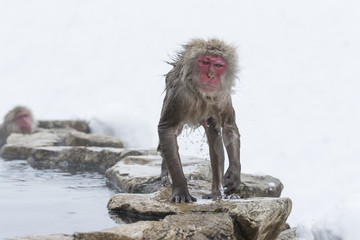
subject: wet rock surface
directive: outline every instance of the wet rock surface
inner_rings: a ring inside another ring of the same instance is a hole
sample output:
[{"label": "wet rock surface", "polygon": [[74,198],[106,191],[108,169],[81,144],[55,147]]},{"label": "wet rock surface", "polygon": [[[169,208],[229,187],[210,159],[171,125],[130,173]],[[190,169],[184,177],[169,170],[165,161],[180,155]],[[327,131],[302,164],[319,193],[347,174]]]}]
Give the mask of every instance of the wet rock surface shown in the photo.
[{"label": "wet rock surface", "polygon": [[97,147],[80,147],[62,146],[60,147],[41,147],[33,149],[32,153],[27,160],[31,166],[38,168],[58,168],[66,170],[68,169],[74,171],[88,170],[92,170],[101,172],[105,172],[105,170],[113,165],[118,161],[121,160],[121,154],[125,149],[114,149],[110,148],[106,149]]},{"label": "wet rock surface", "polygon": [[72,131],[66,136],[65,141],[65,145],[68,146],[85,146],[89,147],[93,146],[102,147],[106,147],[123,148],[124,146],[121,140],[116,138],[103,136],[92,134],[88,134],[81,132],[76,131]]},{"label": "wet rock surface", "polygon": [[[198,198],[197,203],[185,204],[168,203],[171,193],[170,187],[168,188],[162,188],[159,192],[147,194],[117,194],[112,197],[108,204],[108,209],[114,213],[117,213],[119,217],[128,216],[129,213],[140,218],[152,216],[159,218],[163,218],[170,215],[194,214],[215,213],[228,213],[237,229],[233,230],[232,235],[239,239],[276,239],[282,230],[291,211],[292,204],[290,199],[286,198],[257,198],[245,200],[241,199],[202,200],[199,193],[195,191],[190,191],[192,195]],[[197,231],[201,231],[199,228]]]},{"label": "wet rock surface", "polygon": [[278,238],[277,240],[291,240],[295,239],[296,235],[296,228],[293,228],[286,230],[282,232],[281,233]]},{"label": "wet rock surface", "polygon": [[39,131],[32,134],[11,134],[7,139],[7,144],[2,147],[0,151],[1,157],[8,160],[15,159],[27,159],[31,154],[33,149],[37,147],[62,145],[65,140],[66,135],[72,130],[43,130],[39,130]]},{"label": "wet rock surface", "polygon": [[30,235],[18,237],[5,238],[5,240],[72,240],[74,239],[73,236],[71,236],[63,234],[51,234],[47,235]]},{"label": "wet rock surface", "polygon": [[58,146],[56,147],[38,147],[33,149],[31,154],[27,160],[31,166],[41,168],[58,168],[66,170],[78,171],[83,170],[94,170],[103,173],[119,161],[128,156],[136,156],[146,154],[146,155],[153,154],[157,154],[155,150],[131,149],[119,148],[105,147],[65,146]]},{"label": "wet rock surface", "polygon": [[[162,158],[158,155],[130,156],[125,158],[106,171],[106,176],[112,185],[123,192],[136,193],[148,193],[158,191],[162,186],[160,179],[160,173]],[[211,180],[211,169],[209,161],[196,158],[186,157],[182,159],[184,175],[189,179],[196,180]]]},{"label": "wet rock surface", "polygon": [[234,225],[230,214],[224,213],[202,213],[198,214],[194,213],[183,213],[185,214],[171,215],[167,216],[161,221],[144,221],[112,228],[98,232],[82,233],[74,233],[75,239],[150,239],[220,239],[218,240],[227,239],[237,239],[234,233]]},{"label": "wet rock surface", "polygon": [[55,125],[48,121],[48,126],[56,125],[59,128],[49,129],[38,129],[34,134],[11,134],[7,140],[7,144],[2,147],[0,151],[0,156],[5,159],[9,160],[16,159],[27,159],[31,166],[39,168],[59,168],[72,171],[87,170],[93,170],[103,172],[108,168],[112,166],[121,159],[129,155],[136,155],[149,154],[149,152],[144,150],[127,149],[123,148],[123,142],[119,139],[112,137],[84,133],[70,127],[74,126],[80,129],[85,128],[82,124],[84,122],[74,121],[55,121]]},{"label": "wet rock surface", "polygon": [[[182,157],[182,162],[190,193],[199,200],[194,203],[181,204],[169,203],[171,187],[162,185],[160,181],[161,158],[154,149],[125,149],[120,139],[90,134],[86,134],[86,127],[78,123],[63,121],[62,123],[52,122],[43,122],[41,126],[51,129],[42,129],[32,134],[12,134],[7,140],[7,144],[0,150],[1,157],[5,159],[27,159],[31,166],[38,168],[59,168],[71,171],[93,170],[105,173],[108,181],[122,193],[116,194],[109,200],[108,207],[111,218],[120,226],[95,232],[75,233],[71,236],[60,234],[27,236],[11,239],[182,239],[277,239],[282,230],[291,211],[291,199],[280,197],[283,186],[279,179],[269,176],[257,176],[246,174],[241,175],[242,181],[240,195],[242,199],[202,200],[201,196],[210,192],[211,186],[211,169],[209,160],[190,157]],[[287,231],[280,235],[279,239],[291,239],[295,232]]]},{"label": "wet rock surface", "polygon": [[[160,189],[162,186],[160,181],[161,157],[156,155],[150,156],[132,156],[125,158],[117,163],[106,171],[106,176],[112,185],[123,192],[134,193],[147,193],[154,192]],[[241,189],[239,194],[241,198],[264,197],[280,197],[283,187],[283,185],[280,180],[270,176],[256,176],[248,174],[241,174],[242,183],[241,184]],[[209,193],[211,188],[211,167],[209,161],[203,159],[191,157],[182,157],[183,170],[185,175],[188,180],[204,180],[202,181],[189,181],[189,188],[202,189],[207,190],[203,194]]]},{"label": "wet rock surface", "polygon": [[89,124],[87,121],[79,120],[57,120],[53,121],[49,120],[42,120],[38,121],[38,126],[39,128],[50,129],[74,129],[78,131],[86,133],[90,133],[90,129]]}]

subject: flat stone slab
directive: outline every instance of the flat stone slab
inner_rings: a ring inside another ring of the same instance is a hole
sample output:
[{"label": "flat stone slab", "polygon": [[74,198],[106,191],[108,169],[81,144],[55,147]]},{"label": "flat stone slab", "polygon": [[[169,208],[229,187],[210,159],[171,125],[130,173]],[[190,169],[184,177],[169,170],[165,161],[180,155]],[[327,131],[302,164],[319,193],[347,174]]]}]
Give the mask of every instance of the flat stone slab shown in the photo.
[{"label": "flat stone slab", "polygon": [[[112,185],[123,192],[136,193],[148,193],[158,191],[162,186],[160,181],[160,177],[162,158],[158,155],[154,155],[152,156],[130,156],[125,158],[106,171],[106,176]],[[183,157],[182,160],[184,174],[188,179],[195,180],[211,180],[211,169],[209,161],[197,158]]]},{"label": "flat stone slab", "polygon": [[147,239],[151,240],[156,239],[216,239],[220,240],[227,239],[236,239],[235,234],[233,221],[229,213],[199,213],[201,214],[188,213],[184,214],[172,215],[167,216],[161,221],[143,221],[127,225],[123,225],[97,232],[83,233],[75,233],[74,235],[75,239],[134,239],[132,240],[141,239]]},{"label": "flat stone slab", "polygon": [[107,149],[95,147],[78,147],[62,146],[60,147],[40,147],[34,149],[31,155],[28,159],[28,163],[33,167],[40,168],[58,168],[62,169],[75,171],[82,170],[95,170],[103,172],[114,164],[121,159],[121,154],[125,149]]},{"label": "flat stone slab", "polygon": [[28,240],[41,239],[56,240],[60,239],[73,240],[93,240],[97,239],[106,240],[134,240],[147,239],[151,240],[170,239],[216,239],[220,240],[224,239],[257,240],[275,240],[279,234],[286,219],[291,210],[291,201],[288,199],[258,199],[239,202],[239,200],[224,203],[224,207],[221,207],[221,201],[203,208],[197,204],[170,204],[173,205],[180,205],[181,210],[175,214],[165,216],[161,221],[140,221],[135,223],[117,226],[112,228],[91,232],[78,232],[71,235],[56,234],[46,235],[38,235],[9,238],[9,240]]},{"label": "flat stone slab", "polygon": [[10,160],[13,159],[27,159],[31,154],[33,149],[37,147],[48,146],[52,146],[63,145],[65,141],[66,136],[69,132],[69,130],[58,129],[60,130],[45,130],[33,133],[34,134],[20,134],[14,133],[9,136],[7,140],[7,144],[3,146],[0,153],[2,158]]},{"label": "flat stone slab", "polygon": [[76,131],[72,131],[66,136],[65,143],[66,146],[87,146],[87,147],[91,146],[104,147],[123,148],[124,146],[123,142],[119,139],[113,137],[96,135],[97,134],[88,134],[81,132]]},{"label": "flat stone slab", "polygon": [[63,234],[51,234],[47,235],[29,235],[18,237],[5,238],[4,240],[72,240],[74,239],[73,236],[71,236]]},{"label": "flat stone slab", "polygon": [[32,134],[11,134],[7,140],[7,144],[2,147],[0,154],[1,157],[8,160],[15,159],[27,159],[31,166],[43,168],[59,168],[72,171],[87,170],[95,170],[103,173],[117,162],[128,156],[147,155],[157,155],[156,150],[132,149],[125,149],[121,140],[116,138],[92,134],[88,134],[68,128],[60,128],[58,129],[42,129]]},{"label": "flat stone slab", "polygon": [[128,156],[134,155],[151,154],[156,154],[155,150],[151,150],[116,148],[92,147],[82,147],[60,146],[58,147],[39,147],[34,149],[31,155],[28,159],[29,164],[34,167],[49,168],[59,168],[72,171],[85,170],[95,170],[103,173],[107,169],[115,164],[115,163]]},{"label": "flat stone slab", "polygon": [[[108,204],[108,209],[113,213],[118,213],[119,216],[129,214],[137,216],[153,216],[161,218],[169,215],[215,213],[225,213],[230,215],[233,220],[235,228],[233,234],[242,239],[248,239],[267,240],[276,239],[282,230],[291,211],[292,205],[290,198],[259,198],[244,200],[245,199],[212,200],[207,200],[199,199],[194,203],[179,204],[175,203],[169,203],[169,200],[171,192],[170,188],[155,193],[145,194],[131,194],[123,193],[114,195],[110,200]],[[186,224],[185,219],[183,224]],[[132,239],[139,239],[137,238],[129,238]]]},{"label": "flat stone slab", "polygon": [[[125,158],[117,163],[106,171],[106,176],[111,184],[122,192],[135,193],[149,193],[157,191],[162,187],[160,179],[160,175],[162,159],[160,156],[155,155],[151,156],[132,156]],[[248,174],[241,174],[242,181],[239,195],[243,198],[262,197],[280,197],[283,187],[283,185],[280,180],[270,176],[255,176]],[[182,157],[183,171],[188,180],[189,187],[206,194],[210,193],[212,176],[211,171],[211,166],[209,161],[203,159],[191,157]],[[194,180],[205,180],[203,181],[192,181]]]},{"label": "flat stone slab", "polygon": [[86,133],[90,133],[90,129],[88,121],[78,120],[39,120],[38,123],[38,127],[41,128],[49,129],[64,128],[69,128],[74,129],[78,131]]},{"label": "flat stone slab", "polygon": [[97,134],[88,134],[81,132],[69,128],[63,129],[40,129],[36,132],[31,134],[11,134],[7,140],[7,144],[2,147],[1,152],[1,157],[8,160],[15,159],[26,159],[32,154],[33,150],[40,147],[57,146],[80,146],[89,147],[93,146],[100,147],[104,147],[123,148],[123,142],[119,139],[112,137],[96,135]]}]

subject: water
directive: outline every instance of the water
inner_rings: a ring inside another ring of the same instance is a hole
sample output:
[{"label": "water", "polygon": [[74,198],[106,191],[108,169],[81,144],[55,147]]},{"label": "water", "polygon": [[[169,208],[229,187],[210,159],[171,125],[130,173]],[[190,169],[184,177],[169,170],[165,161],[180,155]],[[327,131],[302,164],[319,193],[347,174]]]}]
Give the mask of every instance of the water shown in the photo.
[{"label": "water", "polygon": [[55,169],[34,169],[24,160],[20,160],[6,161],[0,158],[0,239],[7,237],[21,236],[31,234],[47,234],[56,233],[73,234],[74,232],[97,231],[117,225],[109,216],[106,206],[109,199],[115,192],[106,186],[106,178],[101,174],[92,172],[70,173]]}]

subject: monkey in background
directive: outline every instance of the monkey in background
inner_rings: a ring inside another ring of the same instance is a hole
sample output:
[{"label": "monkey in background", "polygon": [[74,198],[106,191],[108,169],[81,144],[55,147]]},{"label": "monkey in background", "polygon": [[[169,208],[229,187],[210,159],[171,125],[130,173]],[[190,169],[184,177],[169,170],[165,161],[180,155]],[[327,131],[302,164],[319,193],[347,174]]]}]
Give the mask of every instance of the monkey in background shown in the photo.
[{"label": "monkey in background", "polygon": [[[240,158],[240,136],[235,119],[235,112],[233,108],[231,98],[232,89],[237,78],[238,66],[238,61],[235,48],[217,39],[204,40],[200,39],[195,39],[183,46],[183,50],[177,54],[174,61],[170,63],[173,67],[166,76],[166,93],[163,103],[160,120],[158,125],[159,147],[163,159],[161,177],[163,183],[168,182],[168,174],[170,175],[172,186],[172,194],[170,202],[193,202],[197,199],[190,195],[184,175],[178,150],[177,136],[181,133],[182,129],[185,124],[195,128],[200,126],[204,127],[209,146],[212,171],[212,192],[201,197],[206,199],[217,198],[221,197],[221,191],[224,186],[226,195],[234,194],[240,190],[240,173],[241,169]],[[224,176],[224,150],[223,145],[225,145],[229,160],[229,166]]]},{"label": "monkey in background", "polygon": [[32,133],[36,128],[37,124],[30,109],[26,107],[22,106],[17,106],[6,114],[4,118],[4,122],[0,125],[0,148],[4,145],[6,144],[7,137],[12,133],[21,133],[25,134],[28,133]]}]

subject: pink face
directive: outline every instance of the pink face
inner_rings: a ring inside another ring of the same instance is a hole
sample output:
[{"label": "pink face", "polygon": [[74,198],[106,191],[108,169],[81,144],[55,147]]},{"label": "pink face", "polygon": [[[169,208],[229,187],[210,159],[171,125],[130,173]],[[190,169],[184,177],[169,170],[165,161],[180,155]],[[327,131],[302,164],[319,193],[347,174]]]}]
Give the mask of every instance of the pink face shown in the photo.
[{"label": "pink face", "polygon": [[221,78],[225,73],[226,71],[226,63],[224,59],[222,57],[206,54],[198,57],[198,67],[200,72],[199,81],[199,86],[203,91],[208,92],[212,92],[216,91],[220,84]]},{"label": "pink face", "polygon": [[16,115],[14,121],[17,126],[20,127],[21,131],[24,133],[30,133],[32,130],[32,119],[29,113],[25,112],[21,112]]}]

